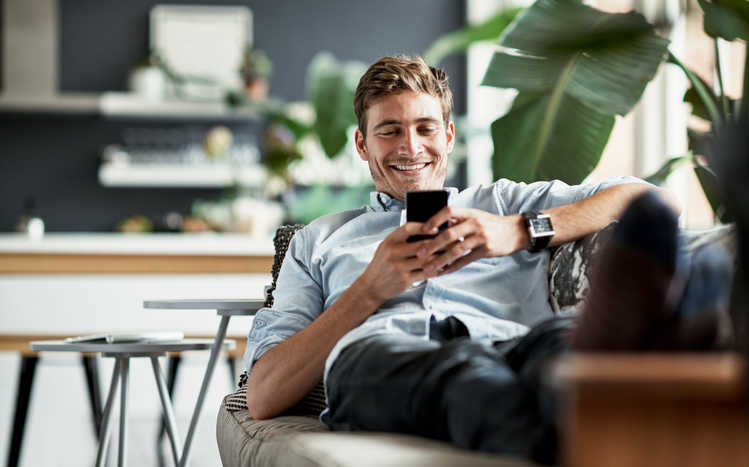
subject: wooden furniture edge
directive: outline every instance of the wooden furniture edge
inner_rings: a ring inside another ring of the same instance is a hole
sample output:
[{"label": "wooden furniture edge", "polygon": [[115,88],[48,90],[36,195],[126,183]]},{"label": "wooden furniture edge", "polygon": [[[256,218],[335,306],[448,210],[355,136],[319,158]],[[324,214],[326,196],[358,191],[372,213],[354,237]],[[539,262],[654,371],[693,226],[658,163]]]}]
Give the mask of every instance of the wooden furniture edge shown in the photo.
[{"label": "wooden furniture edge", "polygon": [[624,467],[649,465],[663,467],[711,467],[715,465],[734,467],[749,465],[749,413],[747,409],[746,372],[744,359],[736,353],[606,354],[579,354],[571,353],[555,362],[551,374],[552,380],[560,391],[559,418],[561,430],[561,465],[579,467]]},{"label": "wooden furniture edge", "polygon": [[51,253],[1,253],[0,258],[0,274],[194,274],[217,273],[249,273],[268,274],[273,264],[273,255],[167,255],[137,254],[73,254]]},{"label": "wooden furniture edge", "polygon": [[649,397],[667,397],[671,399],[681,397],[694,397],[734,399],[745,393],[746,385],[746,372],[744,359],[737,354],[731,352],[715,353],[599,353],[595,354],[571,353],[557,360],[552,369],[552,383],[562,390],[574,389],[576,391],[606,391],[610,397],[619,394],[631,396],[635,393],[641,393]]},{"label": "wooden furniture edge", "polygon": [[[0,334],[0,352],[16,352],[22,355],[35,355],[39,353],[29,349],[29,342],[43,340],[61,340],[74,334],[59,335],[43,334],[30,334],[26,335],[6,334]],[[242,358],[246,346],[247,338],[243,337],[227,336],[227,339],[234,340],[236,344],[235,348],[230,350],[222,350],[223,353],[234,358]],[[216,336],[206,335],[191,335],[184,338],[191,338],[208,339],[213,340]]]}]

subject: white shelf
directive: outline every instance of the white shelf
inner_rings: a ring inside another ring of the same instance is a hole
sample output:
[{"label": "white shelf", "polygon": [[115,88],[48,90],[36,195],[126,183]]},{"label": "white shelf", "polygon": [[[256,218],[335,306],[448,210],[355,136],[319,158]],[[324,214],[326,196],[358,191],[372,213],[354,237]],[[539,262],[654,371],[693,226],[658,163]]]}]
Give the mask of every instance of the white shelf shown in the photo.
[{"label": "white shelf", "polygon": [[117,187],[190,187],[219,188],[231,186],[237,181],[246,186],[262,186],[267,176],[265,169],[261,165],[255,166],[236,167],[228,164],[211,164],[190,166],[145,164],[139,165],[125,165],[113,163],[104,163],[100,166],[98,175],[100,183],[104,186]]},{"label": "white shelf", "polygon": [[103,94],[67,93],[44,96],[14,95],[0,94],[0,113],[16,112],[29,113],[99,114],[108,117],[157,118],[180,119],[218,119],[241,120],[256,119],[261,116],[255,111],[247,108],[233,108],[220,101],[196,101],[169,99],[161,100],[151,100],[129,93],[108,92]]},{"label": "white shelf", "polygon": [[178,100],[174,99],[152,100],[125,93],[115,93],[111,92],[102,94],[99,101],[99,108],[102,115],[113,117],[175,118],[182,119],[194,119],[213,118],[246,120],[259,118],[259,114],[253,110],[245,108],[234,109],[223,102]]},{"label": "white shelf", "polygon": [[34,95],[12,95],[2,94],[0,97],[0,112],[9,112],[32,113],[40,112],[49,113],[68,113],[72,114],[89,113],[98,113],[100,96],[96,94],[60,94],[44,96]]}]

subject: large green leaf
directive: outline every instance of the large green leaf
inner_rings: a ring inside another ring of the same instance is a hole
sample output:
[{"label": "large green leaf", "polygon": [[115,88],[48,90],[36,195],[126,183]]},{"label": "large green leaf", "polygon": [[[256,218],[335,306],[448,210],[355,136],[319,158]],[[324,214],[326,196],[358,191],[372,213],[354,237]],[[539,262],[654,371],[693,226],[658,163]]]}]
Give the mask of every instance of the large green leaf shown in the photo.
[{"label": "large green leaf", "polygon": [[610,134],[614,121],[614,114],[627,114],[637,102],[665,56],[668,41],[657,36],[642,16],[636,13],[618,14],[604,13],[571,0],[539,0],[519,16],[499,39],[503,48],[494,54],[483,81],[485,85],[516,88],[520,92],[511,111],[491,125],[494,148],[493,165],[495,178],[505,177],[526,181],[557,178],[570,183],[580,183],[597,164]]},{"label": "large green leaf", "polygon": [[746,0],[697,0],[704,13],[703,25],[706,33],[712,37],[717,38],[721,38],[730,41],[737,39],[749,40],[749,2]]},{"label": "large green leaf", "polygon": [[721,192],[721,186],[716,174],[708,167],[697,163],[694,168],[695,173],[705,194],[708,201],[711,206],[716,217],[722,222],[731,222],[731,218],[726,212],[722,199]]},{"label": "large green leaf", "polygon": [[710,162],[712,158],[713,145],[714,138],[712,132],[702,132],[691,128],[687,128],[688,145],[693,154],[705,157]]},{"label": "large green leaf", "polygon": [[539,0],[519,16],[499,40],[504,49],[495,53],[483,81],[485,85],[516,88],[520,91],[536,91],[545,90],[551,93],[557,88],[602,112],[624,115],[629,112],[639,99],[646,85],[653,77],[665,54],[668,41],[656,35],[651,25],[638,13],[615,14],[605,13],[571,0]]},{"label": "large green leaf", "polygon": [[521,8],[506,8],[499,11],[487,20],[478,24],[452,32],[441,37],[431,44],[423,56],[424,60],[428,63],[434,65],[438,64],[444,57],[453,53],[463,52],[472,44],[476,42],[494,40],[498,39],[501,34],[505,29],[523,9]]},{"label": "large green leaf", "polygon": [[[568,96],[560,96],[558,102],[556,96],[544,95],[526,100],[524,105],[515,107],[507,114],[493,123],[491,129],[495,150],[493,169],[495,178],[504,177],[519,181],[530,182],[541,179],[560,179],[572,183],[580,183],[596,166],[613,127],[614,117],[596,110]],[[560,108],[564,108],[565,118],[557,118]]]},{"label": "large green leaf", "polygon": [[687,67],[670,51],[668,53],[668,62],[675,64],[682,70],[700,99],[709,118],[708,119],[713,122],[720,122],[724,119],[718,104],[718,98],[707,83],[692,70]]},{"label": "large green leaf", "polygon": [[667,180],[669,176],[685,164],[693,161],[694,157],[691,152],[690,152],[685,155],[671,158],[664,163],[656,172],[645,178],[645,181],[660,186]]},{"label": "large green leaf", "polygon": [[352,104],[358,81],[366,69],[365,64],[358,62],[339,62],[330,53],[322,52],[314,56],[309,66],[307,80],[308,96],[316,112],[316,118],[313,127],[327,156],[332,158],[339,154],[348,141],[347,130],[357,123]]}]

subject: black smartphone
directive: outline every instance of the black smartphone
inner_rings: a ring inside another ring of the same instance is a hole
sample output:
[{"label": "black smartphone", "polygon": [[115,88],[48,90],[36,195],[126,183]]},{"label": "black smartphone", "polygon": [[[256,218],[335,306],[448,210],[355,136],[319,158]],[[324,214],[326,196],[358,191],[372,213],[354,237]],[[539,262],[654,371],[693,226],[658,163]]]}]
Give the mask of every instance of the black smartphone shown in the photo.
[{"label": "black smartphone", "polygon": [[[448,190],[430,190],[428,191],[410,191],[406,193],[406,218],[408,222],[425,222],[447,205],[448,199]],[[437,234],[428,235],[422,234],[409,236],[406,242],[413,242],[436,237]],[[446,222],[439,226],[439,233],[446,229],[448,225]]]}]

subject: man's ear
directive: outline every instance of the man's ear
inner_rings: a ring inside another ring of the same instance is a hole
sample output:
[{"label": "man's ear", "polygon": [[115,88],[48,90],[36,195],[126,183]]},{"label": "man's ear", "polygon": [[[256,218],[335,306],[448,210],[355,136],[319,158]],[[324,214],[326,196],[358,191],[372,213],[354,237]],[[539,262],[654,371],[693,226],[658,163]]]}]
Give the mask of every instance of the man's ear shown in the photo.
[{"label": "man's ear", "polygon": [[365,138],[363,134],[358,127],[355,131],[355,144],[358,154],[359,152],[360,158],[364,161],[368,161],[368,155],[365,143]]},{"label": "man's ear", "polygon": [[454,148],[455,140],[455,131],[454,122],[450,121],[447,126],[446,130],[447,146],[447,153],[450,154]]}]

